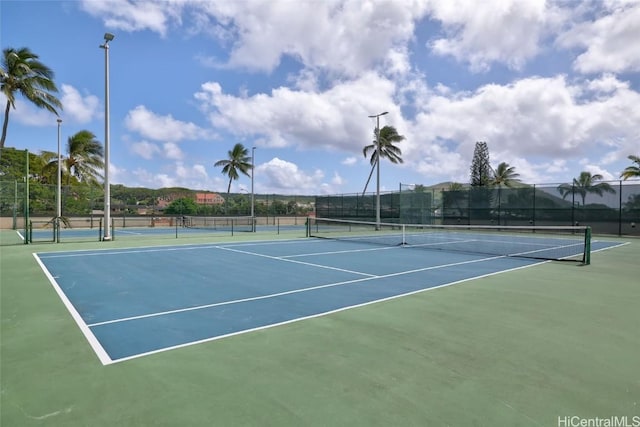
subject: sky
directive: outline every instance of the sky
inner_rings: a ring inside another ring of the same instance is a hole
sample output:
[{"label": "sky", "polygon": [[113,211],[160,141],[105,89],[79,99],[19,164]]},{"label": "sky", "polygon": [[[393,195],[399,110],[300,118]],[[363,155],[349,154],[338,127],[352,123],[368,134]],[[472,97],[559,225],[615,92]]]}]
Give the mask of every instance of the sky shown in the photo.
[{"label": "sky", "polygon": [[[310,195],[362,193],[371,168],[362,147],[374,143],[376,120],[367,116],[388,112],[379,118],[381,126],[393,126],[406,139],[399,143],[404,164],[380,163],[380,190],[397,190],[401,184],[433,185],[445,182],[468,183],[475,142],[487,141],[493,168],[503,161],[514,167],[523,182],[534,184],[570,182],[584,170],[614,181],[640,149],[640,0],[549,1],[527,0],[198,0],[135,1],[123,0],[33,1],[0,1],[0,43],[3,49],[28,47],[53,70],[63,108],[60,129],[63,151],[68,137],[84,129],[93,132],[101,143],[105,140],[105,50],[100,48],[105,31],[116,35],[109,45],[110,109],[110,183],[134,187],[180,187],[226,193],[228,179],[215,164],[240,142],[254,155],[254,192]],[[6,146],[34,151],[57,151],[57,117],[19,98],[11,111]],[[242,175],[231,187],[232,192],[251,192],[251,178]],[[375,191],[375,173],[367,192]]]}]

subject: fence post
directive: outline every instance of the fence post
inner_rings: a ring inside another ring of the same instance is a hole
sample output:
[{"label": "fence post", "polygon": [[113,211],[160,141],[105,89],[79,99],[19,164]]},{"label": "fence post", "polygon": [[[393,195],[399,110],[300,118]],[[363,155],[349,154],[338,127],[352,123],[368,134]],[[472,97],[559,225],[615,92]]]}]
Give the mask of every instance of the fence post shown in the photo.
[{"label": "fence post", "polygon": [[17,203],[18,198],[17,193],[18,195],[18,187],[17,180],[14,180],[14,187],[15,185],[14,192],[14,202],[12,212],[13,216],[12,229],[15,230],[17,229],[17,219],[18,201]]},{"label": "fence post", "polygon": [[533,224],[535,227],[536,221],[536,186],[534,183],[533,188]]},{"label": "fence post", "polygon": [[618,235],[621,236],[622,234],[622,180],[619,180],[619,205],[618,209],[619,213],[618,218]]},{"label": "fence post", "polygon": [[26,158],[25,173],[25,192],[24,211],[25,233],[26,238],[24,243],[28,244],[30,239],[29,236],[28,226],[29,222],[29,153],[28,149],[25,149]]},{"label": "fence post", "polygon": [[571,220],[571,224],[572,226],[576,225],[575,218],[575,184],[572,184],[572,201]]}]

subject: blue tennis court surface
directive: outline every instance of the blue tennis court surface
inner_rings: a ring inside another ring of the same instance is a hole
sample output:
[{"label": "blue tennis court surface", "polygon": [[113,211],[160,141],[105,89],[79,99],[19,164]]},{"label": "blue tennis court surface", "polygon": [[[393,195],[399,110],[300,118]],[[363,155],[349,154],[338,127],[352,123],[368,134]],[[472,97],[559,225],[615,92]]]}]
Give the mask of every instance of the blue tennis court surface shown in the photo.
[{"label": "blue tennis court surface", "polygon": [[[163,351],[308,318],[536,264],[539,260],[393,247],[318,239],[298,239],[282,241],[170,246],[123,249],[40,253],[34,255],[103,364],[109,364]],[[620,243],[593,240],[592,249],[597,250],[615,246]]]}]

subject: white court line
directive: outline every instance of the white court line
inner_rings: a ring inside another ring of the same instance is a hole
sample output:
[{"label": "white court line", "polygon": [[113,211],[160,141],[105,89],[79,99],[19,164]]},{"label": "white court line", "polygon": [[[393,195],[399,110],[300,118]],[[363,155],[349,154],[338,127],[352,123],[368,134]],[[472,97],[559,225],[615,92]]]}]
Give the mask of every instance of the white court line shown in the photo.
[{"label": "white court line", "polygon": [[59,286],[54,278],[35,252],[33,255],[52,285],[65,306],[91,346],[102,364],[105,365],[109,364],[113,362],[100,343],[79,314],[64,292]]},{"label": "white court line", "polygon": [[355,249],[335,251],[318,252],[314,253],[309,253],[290,255],[286,255],[279,257],[282,259],[287,259],[292,258],[313,256],[322,255],[328,255],[346,253],[353,253],[375,251],[388,250],[400,248],[402,246],[381,246],[379,247],[363,249]]},{"label": "white court line", "polygon": [[89,324],[90,327],[123,322],[165,315],[191,311],[252,301],[279,297],[280,296],[294,294],[327,288],[346,285],[361,282],[398,276],[431,270],[492,260],[502,258],[502,256],[492,257],[440,265],[382,275],[349,280],[287,291],[255,297],[246,298],[185,308],[147,314],[145,315],[134,316]]},{"label": "white court line", "polygon": [[97,249],[85,249],[75,250],[71,252],[40,252],[39,254],[43,259],[56,258],[87,256],[118,255],[132,253],[160,252],[167,251],[193,250],[219,248],[222,247],[251,246],[256,246],[278,244],[293,244],[298,243],[305,244],[322,242],[319,240],[312,240],[302,241],[298,239],[294,240],[286,239],[272,242],[258,241],[251,241],[243,243],[235,243],[225,242],[218,244],[198,244],[188,243],[180,245],[160,246],[142,246],[135,248],[123,248],[116,250],[111,248]]},{"label": "white court line", "polygon": [[294,263],[309,266],[349,273],[365,276],[372,277],[378,277],[372,274],[339,268],[325,265],[293,260],[280,257],[273,256],[240,250],[227,247],[218,247],[218,249],[239,253],[280,261]]},{"label": "white court line", "polygon": [[118,229],[117,232],[117,234],[121,234],[138,235],[146,235],[147,233],[136,232],[125,230]]},{"label": "white court line", "polygon": [[122,255],[123,254],[148,253],[159,252],[207,249],[218,248],[218,245],[200,245],[198,246],[186,246],[182,247],[178,246],[166,247],[162,247],[154,249],[150,248],[136,249],[129,250],[125,248],[118,250],[109,249],[105,250],[96,250],[96,252],[87,253],[87,251],[91,251],[93,250],[81,251],[75,251],[72,253],[65,253],[57,255],[48,255],[56,253],[43,253],[45,259],[88,256]]}]

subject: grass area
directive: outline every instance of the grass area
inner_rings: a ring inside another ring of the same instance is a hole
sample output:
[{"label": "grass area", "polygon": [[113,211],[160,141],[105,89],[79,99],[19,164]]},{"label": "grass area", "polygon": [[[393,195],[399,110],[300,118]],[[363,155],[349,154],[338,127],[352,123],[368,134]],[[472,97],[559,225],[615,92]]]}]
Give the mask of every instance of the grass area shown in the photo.
[{"label": "grass area", "polygon": [[[148,356],[108,366],[102,366],[30,253],[43,251],[203,242],[197,239],[121,241],[107,242],[0,246],[1,386],[1,426],[139,426],[254,425],[267,426],[336,425],[360,426],[421,425],[558,426],[558,417],[571,416],[585,417],[640,416],[640,283],[640,241],[636,240],[625,246],[593,254],[591,266],[552,262],[291,324]],[[237,239],[275,238],[258,234],[233,237]],[[96,258],[96,269],[109,269]]]}]

